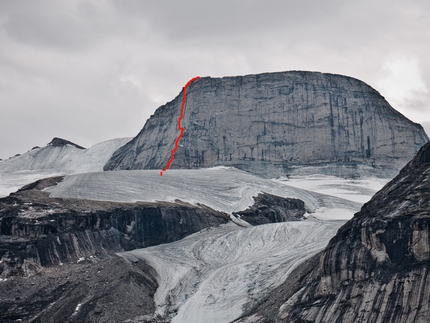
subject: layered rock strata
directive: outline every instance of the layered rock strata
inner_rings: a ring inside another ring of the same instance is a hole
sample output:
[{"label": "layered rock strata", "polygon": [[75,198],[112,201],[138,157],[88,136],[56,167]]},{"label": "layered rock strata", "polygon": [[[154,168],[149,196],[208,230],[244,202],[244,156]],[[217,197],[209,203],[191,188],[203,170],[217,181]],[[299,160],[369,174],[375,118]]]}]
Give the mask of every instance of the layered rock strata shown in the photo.
[{"label": "layered rock strata", "polygon": [[166,202],[150,203],[118,203],[72,199],[50,198],[48,193],[41,191],[45,188],[61,181],[61,177],[38,181],[5,198],[0,199],[0,277],[30,275],[39,271],[41,267],[47,267],[67,262],[75,262],[81,259],[175,241],[200,230],[228,222],[228,215],[200,205],[196,206],[181,202],[171,203]]},{"label": "layered rock strata", "polygon": [[429,270],[430,258],[430,141],[418,153],[401,171],[399,175],[378,192],[354,217],[341,228],[320,256],[313,266],[306,263],[282,286],[268,297],[265,302],[238,322],[326,322],[409,323],[427,322],[430,315],[430,274]]},{"label": "layered rock strata", "polygon": [[[127,203],[67,198],[51,198],[44,189],[62,181],[64,177],[54,177],[37,181],[22,188],[8,197],[0,199],[0,277],[27,276],[38,272],[43,268],[111,254],[180,240],[186,236],[204,229],[226,223],[230,220],[229,215],[202,205],[193,205],[180,201],[172,202],[147,202]],[[265,193],[254,198],[255,204],[245,211],[235,213],[237,216],[253,225],[300,220],[306,211],[303,201],[291,198],[285,198]]]},{"label": "layered rock strata", "polygon": [[[398,170],[405,165],[428,139],[422,127],[412,122],[391,107],[378,92],[363,82],[346,76],[309,72],[294,71],[288,72],[218,78],[203,77],[191,84],[187,91],[187,104],[182,124],[185,130],[171,168],[195,168],[222,165],[233,166],[259,174],[272,175],[294,171],[294,166],[318,166],[327,172],[336,171],[339,165],[355,169],[363,164],[375,169],[381,168]],[[134,139],[116,151],[103,169],[107,170],[136,169],[162,169],[168,161],[178,133],[177,124],[182,98],[182,92],[174,100],[157,109]]]}]

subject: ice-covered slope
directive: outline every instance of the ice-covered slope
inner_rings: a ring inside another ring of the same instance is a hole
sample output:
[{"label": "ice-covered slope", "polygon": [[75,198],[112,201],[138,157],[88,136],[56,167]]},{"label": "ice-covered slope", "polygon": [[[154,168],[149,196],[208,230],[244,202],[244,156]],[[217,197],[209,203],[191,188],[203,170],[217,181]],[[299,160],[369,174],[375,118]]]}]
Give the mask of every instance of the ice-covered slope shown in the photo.
[{"label": "ice-covered slope", "polygon": [[302,262],[322,249],[343,222],[339,221],[329,221],[307,220],[309,221],[279,223],[247,228],[241,228],[232,224],[203,231],[176,242],[133,251],[121,254],[125,258],[131,260],[142,259],[148,262],[157,272],[157,279],[159,286],[155,295],[155,301],[158,309],[156,314],[160,315],[167,321],[177,323],[216,323],[231,322],[263,298],[265,294],[275,288],[285,280],[290,272]]},{"label": "ice-covered slope", "polygon": [[[180,323],[197,322],[231,322],[253,306],[288,277],[289,273],[302,262],[323,249],[343,221],[322,221],[311,217],[306,221],[279,223],[245,228],[231,224],[205,230],[176,242],[120,254],[131,261],[142,259],[150,264],[156,271],[159,286],[155,295],[157,313],[166,321]],[[216,168],[193,170],[170,170],[161,177],[158,170],[100,172],[67,176],[62,183],[48,189],[52,197],[66,197],[118,201],[171,201],[178,199],[193,203],[200,203],[229,213],[244,209],[253,203],[252,196],[265,192],[285,197],[295,197],[303,200],[313,216],[324,218],[348,218],[362,206],[360,202],[368,198],[384,183],[371,179],[354,181],[332,177],[304,178],[269,180],[232,168]],[[291,184],[320,191],[314,192],[287,185]]]},{"label": "ice-covered slope", "polygon": [[67,176],[62,183],[46,190],[51,193],[51,197],[78,198],[124,202],[145,201],[173,201],[177,199],[188,202],[204,204],[214,209],[229,213],[242,210],[253,204],[252,196],[257,196],[260,191],[284,197],[298,198],[304,201],[309,213],[321,208],[331,209],[335,208],[344,210],[345,218],[349,218],[361,207],[361,203],[328,195],[308,191],[286,185],[286,184],[263,178],[238,170],[230,168],[215,168],[213,169],[185,170],[169,170],[165,175],[160,176],[158,171],[147,170],[104,172],[100,172]]},{"label": "ice-covered slope", "polygon": [[24,186],[37,180],[48,177],[60,175],[101,171],[103,166],[115,150],[132,138],[119,138],[100,143],[93,146],[88,149],[81,149],[73,145],[55,146],[49,145],[45,147],[34,149],[23,154],[4,161],[0,162],[0,197],[6,196]]},{"label": "ice-covered slope", "polygon": [[58,172],[63,172],[68,174],[101,171],[105,163],[111,156],[114,151],[128,142],[132,138],[119,138],[97,144],[88,149],[82,149],[70,144],[59,146],[48,145],[47,147],[33,149],[19,156],[14,157],[0,163],[0,173],[14,173],[24,171],[42,171],[46,170]]}]

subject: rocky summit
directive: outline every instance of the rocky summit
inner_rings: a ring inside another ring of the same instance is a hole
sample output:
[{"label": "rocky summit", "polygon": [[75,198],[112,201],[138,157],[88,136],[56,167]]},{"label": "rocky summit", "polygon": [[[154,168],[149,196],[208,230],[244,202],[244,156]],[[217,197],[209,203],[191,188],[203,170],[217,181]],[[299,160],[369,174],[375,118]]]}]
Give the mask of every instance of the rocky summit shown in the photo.
[{"label": "rocky summit", "polygon": [[[392,170],[396,172],[408,162],[428,139],[422,127],[414,123],[392,108],[386,100],[373,88],[359,80],[346,76],[313,72],[292,71],[222,78],[203,77],[193,82],[187,89],[187,101],[182,125],[185,131],[171,168],[196,168],[223,165],[232,166],[258,174],[270,176],[294,172],[297,166],[316,166],[319,170],[338,174],[344,169],[370,168],[374,170]],[[103,170],[158,169],[165,167],[179,133],[177,123],[183,98],[182,91],[174,100],[158,108],[135,138],[116,151],[105,166]]]},{"label": "rocky summit", "polygon": [[375,195],[354,217],[341,228],[320,256],[307,261],[296,270],[282,286],[268,296],[265,301],[245,317],[241,318],[238,322],[319,322],[415,323],[428,322],[430,315],[430,275],[429,271],[430,253],[430,141],[418,153],[415,158],[402,169],[400,174]]}]

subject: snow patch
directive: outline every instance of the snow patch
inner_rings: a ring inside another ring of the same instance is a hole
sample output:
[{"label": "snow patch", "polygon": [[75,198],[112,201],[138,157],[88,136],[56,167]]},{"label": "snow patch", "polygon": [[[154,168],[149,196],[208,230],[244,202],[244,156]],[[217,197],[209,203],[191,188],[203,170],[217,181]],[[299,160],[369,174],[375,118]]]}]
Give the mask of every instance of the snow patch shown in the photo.
[{"label": "snow patch", "polygon": [[71,315],[73,316],[77,315],[82,305],[80,302],[76,307],[74,313]]}]

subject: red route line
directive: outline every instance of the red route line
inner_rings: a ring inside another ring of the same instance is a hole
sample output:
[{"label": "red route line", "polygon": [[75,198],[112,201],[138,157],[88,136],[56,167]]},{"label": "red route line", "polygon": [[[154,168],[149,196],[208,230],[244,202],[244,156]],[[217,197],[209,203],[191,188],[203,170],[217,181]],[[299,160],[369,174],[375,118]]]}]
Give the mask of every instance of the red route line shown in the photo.
[{"label": "red route line", "polygon": [[174,159],[175,152],[178,150],[179,142],[182,137],[184,133],[184,129],[181,125],[181,120],[183,119],[185,110],[186,98],[186,92],[189,85],[196,80],[200,78],[200,76],[196,76],[187,82],[184,88],[183,93],[183,97],[180,116],[179,115],[178,122],[178,128],[180,132],[175,142],[175,147],[172,149],[170,158],[167,163],[165,167],[160,172],[160,176],[162,176],[164,172],[168,170],[170,166]]}]

